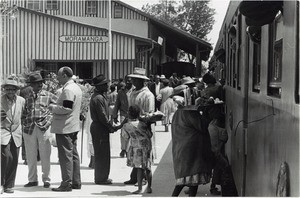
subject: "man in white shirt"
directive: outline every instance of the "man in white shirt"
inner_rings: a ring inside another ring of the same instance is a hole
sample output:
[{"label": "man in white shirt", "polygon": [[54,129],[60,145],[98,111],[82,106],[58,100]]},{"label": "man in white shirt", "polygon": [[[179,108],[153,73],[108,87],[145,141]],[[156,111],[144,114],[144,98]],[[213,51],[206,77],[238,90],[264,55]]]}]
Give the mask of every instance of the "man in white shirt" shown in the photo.
[{"label": "man in white shirt", "polygon": [[62,92],[59,97],[56,105],[50,105],[50,110],[52,110],[53,115],[53,119],[51,127],[51,133],[56,133],[56,138],[60,164],[61,170],[62,180],[61,185],[57,188],[51,189],[54,191],[72,191],[72,189],[81,189],[80,163],[77,148],[77,134],[80,129],[80,113],[82,96],[82,92],[79,86],[72,80],[73,72],[71,68],[67,67],[61,67],[58,72],[57,79],[59,83],[63,85]]}]

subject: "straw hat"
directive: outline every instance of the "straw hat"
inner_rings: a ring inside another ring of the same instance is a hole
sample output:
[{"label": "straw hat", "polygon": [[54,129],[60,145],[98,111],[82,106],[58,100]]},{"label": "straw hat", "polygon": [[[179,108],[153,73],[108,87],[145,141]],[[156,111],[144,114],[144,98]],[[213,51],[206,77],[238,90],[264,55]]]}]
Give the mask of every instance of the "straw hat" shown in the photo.
[{"label": "straw hat", "polygon": [[160,79],[166,79],[165,75],[162,74],[160,77]]},{"label": "straw hat", "polygon": [[6,86],[13,86],[17,88],[18,90],[20,87],[17,81],[12,79],[6,79],[2,85],[0,86],[3,88]]},{"label": "straw hat", "polygon": [[128,77],[134,78],[138,78],[146,80],[150,80],[149,79],[146,75],[146,70],[144,68],[136,67],[135,66],[133,73],[128,75]]},{"label": "straw hat", "polygon": [[182,80],[182,85],[186,85],[191,84],[196,82],[189,76],[186,77],[185,76]]},{"label": "straw hat", "polygon": [[186,85],[180,85],[176,87],[173,89],[173,94],[168,97],[173,98],[171,97],[175,96],[179,94],[185,90],[185,88],[186,90],[188,86]]}]

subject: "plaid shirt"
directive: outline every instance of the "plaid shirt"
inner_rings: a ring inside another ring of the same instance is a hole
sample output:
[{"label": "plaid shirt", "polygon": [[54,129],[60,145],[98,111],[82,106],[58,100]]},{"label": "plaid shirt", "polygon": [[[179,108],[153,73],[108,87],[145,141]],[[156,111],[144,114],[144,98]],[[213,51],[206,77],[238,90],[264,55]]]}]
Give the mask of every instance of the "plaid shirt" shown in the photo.
[{"label": "plaid shirt", "polygon": [[51,125],[52,119],[52,115],[48,107],[51,103],[56,103],[57,99],[57,96],[47,91],[43,90],[41,90],[37,95],[35,98],[35,93],[33,93],[26,99],[25,104],[25,109],[23,115],[23,127],[24,133],[31,134],[32,134],[35,125],[41,129],[42,131],[46,131],[49,127]]}]

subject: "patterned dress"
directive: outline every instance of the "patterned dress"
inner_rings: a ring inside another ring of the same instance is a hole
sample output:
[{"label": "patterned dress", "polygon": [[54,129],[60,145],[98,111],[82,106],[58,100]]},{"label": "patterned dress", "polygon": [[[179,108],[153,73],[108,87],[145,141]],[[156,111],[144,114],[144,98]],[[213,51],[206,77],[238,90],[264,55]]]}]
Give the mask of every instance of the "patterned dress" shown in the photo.
[{"label": "patterned dress", "polygon": [[124,124],[123,128],[126,135],[127,134],[129,139],[130,136],[130,145],[127,152],[127,166],[129,166],[135,168],[140,168],[147,169],[151,170],[151,166],[153,162],[152,148],[151,139],[150,141],[151,135],[149,129],[145,123],[137,120],[129,120],[129,122],[125,124]]}]

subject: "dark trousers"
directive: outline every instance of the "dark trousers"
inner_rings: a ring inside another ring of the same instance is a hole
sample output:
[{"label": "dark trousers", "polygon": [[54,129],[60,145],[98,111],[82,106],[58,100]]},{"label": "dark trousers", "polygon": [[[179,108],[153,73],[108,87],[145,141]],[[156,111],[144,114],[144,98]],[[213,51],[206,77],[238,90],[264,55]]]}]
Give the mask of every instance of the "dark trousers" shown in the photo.
[{"label": "dark trousers", "polygon": [[11,138],[10,142],[6,145],[1,145],[1,185],[5,188],[13,188],[15,184],[16,173],[18,164],[19,148],[20,147],[16,147],[16,146],[12,138]]},{"label": "dark trousers", "polygon": [[105,182],[108,179],[110,171],[110,159],[111,157],[110,150],[109,131],[107,130],[102,126],[97,123],[93,122],[91,125],[91,131],[92,139],[94,150],[95,165],[94,172],[94,182],[97,183]]},{"label": "dark trousers", "polygon": [[[176,185],[173,191],[172,196],[173,197],[178,197],[180,193],[184,187],[184,185]],[[198,188],[198,184],[197,186],[189,186],[189,197],[195,197],[197,193]]]},{"label": "dark trousers", "polygon": [[81,185],[80,165],[79,154],[78,156],[77,145],[77,132],[73,132],[75,133],[65,134],[56,134],[56,137],[58,152],[59,161],[61,170],[62,181],[61,185],[63,186],[72,185],[70,184],[77,185]]},{"label": "dark trousers", "polygon": [[133,168],[131,173],[130,176],[130,180],[136,183],[137,181],[137,168]]},{"label": "dark trousers", "polygon": [[155,111],[158,110],[160,110],[161,102],[161,101],[155,99]]},{"label": "dark trousers", "polygon": [[22,147],[21,152],[22,156],[22,160],[26,160],[27,158],[26,157],[26,153],[25,146],[24,139],[22,136]]}]

